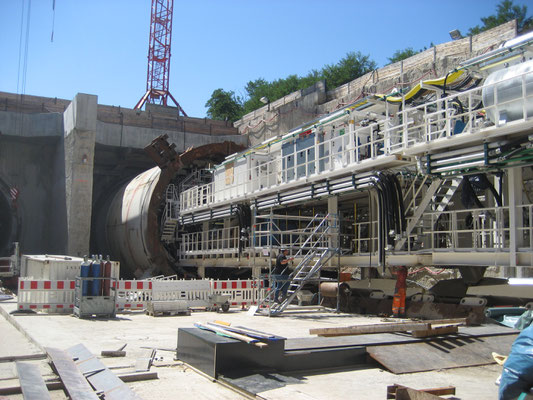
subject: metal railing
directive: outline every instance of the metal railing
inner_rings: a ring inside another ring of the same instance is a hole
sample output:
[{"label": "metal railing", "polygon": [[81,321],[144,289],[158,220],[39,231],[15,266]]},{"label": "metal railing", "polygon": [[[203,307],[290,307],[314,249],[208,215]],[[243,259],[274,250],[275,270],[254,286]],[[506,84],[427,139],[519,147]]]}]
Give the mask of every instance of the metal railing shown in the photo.
[{"label": "metal railing", "polygon": [[239,227],[229,227],[231,228],[212,229],[208,231],[189,233],[183,233],[181,236],[181,244],[180,255],[182,258],[187,256],[228,253],[237,253],[239,250]]},{"label": "metal railing", "polygon": [[[422,218],[424,227],[422,232],[414,233],[409,236],[407,253],[422,251],[453,251],[470,250],[491,252],[496,251],[509,252],[511,245],[511,235],[512,227],[509,207],[491,207],[487,208],[424,213]],[[516,228],[517,251],[533,251],[533,204],[516,206],[517,219]],[[355,226],[356,235],[355,240],[355,255],[365,255],[374,250],[377,243],[377,227],[372,230],[372,234],[368,235],[370,225],[375,226],[376,222],[357,222]]]},{"label": "metal railing", "polygon": [[[299,182],[307,183],[310,178],[339,176],[356,173],[359,166],[372,160],[374,166],[386,165],[388,156],[422,154],[427,151],[426,146],[435,146],[439,140],[447,140],[447,146],[453,145],[450,140],[503,126],[509,122],[515,124],[530,120],[533,116],[529,110],[533,102],[533,91],[527,81],[533,75],[532,70],[509,80],[522,80],[521,96],[505,101],[506,80],[454,94],[399,111],[394,118],[386,111],[384,119],[356,127],[353,121],[354,116],[348,112],[343,116],[312,129],[308,133],[286,138],[282,145],[269,147],[264,153],[254,153],[224,164],[214,171],[214,182],[196,186],[183,192],[180,201],[180,212],[188,212],[204,208],[212,204],[253,197],[263,191],[274,188],[281,190]],[[492,91],[495,104],[489,105],[480,103],[485,90]],[[506,121],[506,109],[511,107],[516,110],[522,108],[522,113]],[[388,102],[383,106],[388,109]]]},{"label": "metal railing", "polygon": [[[338,223],[335,214],[317,214],[312,217],[288,215],[273,214],[271,215],[260,215],[256,216],[256,223],[252,233],[252,246],[257,249],[266,248],[278,249],[285,248],[290,249],[306,250],[316,247],[325,248],[330,247],[332,241],[338,242]],[[317,235],[313,233],[318,226],[322,227],[326,220],[328,227],[328,233],[325,235]]]}]

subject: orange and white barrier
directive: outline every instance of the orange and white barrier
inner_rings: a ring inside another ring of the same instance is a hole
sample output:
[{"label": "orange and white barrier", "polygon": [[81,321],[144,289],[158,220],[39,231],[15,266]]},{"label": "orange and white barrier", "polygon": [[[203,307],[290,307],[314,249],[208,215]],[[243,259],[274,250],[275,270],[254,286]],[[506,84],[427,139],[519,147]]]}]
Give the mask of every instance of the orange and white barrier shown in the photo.
[{"label": "orange and white barrier", "polygon": [[75,280],[40,280],[19,278],[18,287],[18,294],[17,309],[20,310],[46,311],[52,313],[72,313],[74,306],[74,296]]}]

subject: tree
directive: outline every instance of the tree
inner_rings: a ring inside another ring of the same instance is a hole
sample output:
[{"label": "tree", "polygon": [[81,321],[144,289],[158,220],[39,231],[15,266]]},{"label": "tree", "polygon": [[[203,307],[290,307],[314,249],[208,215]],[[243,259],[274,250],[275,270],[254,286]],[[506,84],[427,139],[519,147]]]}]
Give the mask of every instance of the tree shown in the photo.
[{"label": "tree", "polygon": [[367,55],[364,55],[359,52],[350,52],[336,64],[331,65],[327,65],[322,69],[321,73],[326,82],[327,87],[332,89],[349,82],[375,69],[377,64]]},{"label": "tree", "polygon": [[533,17],[527,17],[527,6],[521,6],[513,4],[513,0],[502,0],[496,7],[496,15],[491,15],[487,17],[482,17],[481,20],[483,24],[482,26],[477,25],[469,29],[468,34],[469,36],[474,35],[502,24],[515,19],[517,20],[517,28],[519,33],[533,29]]},{"label": "tree", "polygon": [[210,98],[204,106],[208,108],[207,113],[207,117],[217,120],[225,120],[233,122],[239,119],[244,113],[241,99],[235,95],[234,91],[225,91],[220,88],[215,90],[214,90]]},{"label": "tree", "polygon": [[326,80],[326,85],[331,89],[351,81],[371,71],[376,68],[376,63],[370,59],[368,55],[363,55],[359,52],[350,52],[342,59],[338,63],[324,66],[321,70],[313,70],[303,77],[293,74],[286,77],[269,82],[262,77],[248,82],[245,87],[246,97],[245,102],[231,91],[227,92],[222,89],[215,90],[206,104],[208,108],[207,114],[210,118],[234,121],[246,114],[265,105],[260,99],[264,97],[273,102],[291,93],[311,86],[321,80]]},{"label": "tree", "polygon": [[421,51],[416,51],[411,47],[409,47],[402,50],[396,50],[391,57],[388,58],[390,64],[406,59],[419,53]]}]

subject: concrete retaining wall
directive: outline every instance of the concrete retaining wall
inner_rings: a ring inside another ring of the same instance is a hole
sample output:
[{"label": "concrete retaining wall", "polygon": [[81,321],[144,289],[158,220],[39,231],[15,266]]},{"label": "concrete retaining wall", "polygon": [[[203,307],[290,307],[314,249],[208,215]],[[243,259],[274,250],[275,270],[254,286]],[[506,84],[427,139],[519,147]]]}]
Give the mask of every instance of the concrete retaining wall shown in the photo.
[{"label": "concrete retaining wall", "polygon": [[512,21],[478,35],[437,45],[402,61],[382,67],[337,88],[330,88],[327,92],[323,82],[305,90],[292,93],[247,115],[234,123],[240,133],[248,135],[252,145],[274,136],[282,134],[310,120],[333,111],[371,93],[390,93],[393,88],[398,89],[416,84],[419,80],[428,79],[443,76],[458,65],[462,61],[491,50],[495,48],[505,41],[514,38],[517,34],[516,21]]}]

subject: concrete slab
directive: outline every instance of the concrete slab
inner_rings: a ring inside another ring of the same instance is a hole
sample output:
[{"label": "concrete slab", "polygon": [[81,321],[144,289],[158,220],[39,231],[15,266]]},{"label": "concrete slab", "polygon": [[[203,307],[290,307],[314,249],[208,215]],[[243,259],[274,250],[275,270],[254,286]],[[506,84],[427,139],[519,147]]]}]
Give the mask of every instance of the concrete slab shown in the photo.
[{"label": "concrete slab", "polygon": [[0,329],[2,340],[0,340],[0,362],[4,357],[15,356],[19,357],[40,354],[44,352],[28,339],[8,321],[2,316],[0,316]]},{"label": "concrete slab", "polygon": [[[90,351],[97,355],[103,350],[116,350],[125,344],[126,357],[101,359],[116,374],[133,371],[136,359],[143,356],[146,347],[160,348],[155,357],[159,358],[151,368],[159,374],[158,380],[127,383],[135,392],[144,398],[173,399],[179,393],[181,398],[210,399],[240,399],[245,397],[199,374],[181,362],[174,360],[178,327],[192,327],[195,322],[205,323],[210,321],[221,320],[289,338],[308,337],[310,328],[341,326],[382,322],[381,318],[329,312],[288,314],[277,317],[251,316],[243,312],[232,309],[229,313],[193,312],[191,316],[151,317],[139,312],[120,314],[115,320],[82,320],[66,315],[14,315],[13,319],[43,346],[53,346],[64,349],[82,342]],[[458,399],[497,398],[497,387],[494,383],[501,372],[501,367],[494,365],[480,367],[445,370],[411,374],[395,375],[375,367],[346,371],[321,371],[313,373],[291,374],[284,384],[272,389],[259,392],[260,397],[268,400],[293,398],[307,400],[341,398],[376,399],[385,398],[386,386],[395,383],[415,388],[423,388],[441,386],[456,386]],[[5,313],[16,309],[16,303],[1,303],[1,307]]]}]

